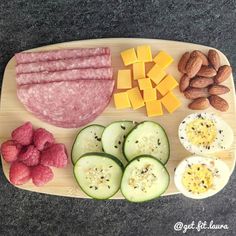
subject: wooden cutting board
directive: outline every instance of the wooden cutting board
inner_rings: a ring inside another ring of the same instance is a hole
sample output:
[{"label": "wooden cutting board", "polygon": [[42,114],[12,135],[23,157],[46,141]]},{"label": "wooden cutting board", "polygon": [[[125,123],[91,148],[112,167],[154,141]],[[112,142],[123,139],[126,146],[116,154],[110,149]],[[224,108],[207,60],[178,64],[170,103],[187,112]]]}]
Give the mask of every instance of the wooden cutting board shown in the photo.
[{"label": "wooden cutting board", "polygon": [[[42,127],[53,133],[57,141],[66,144],[69,154],[71,150],[71,146],[76,135],[80,129],[71,129],[59,128],[48,124],[41,121],[25,110],[24,106],[18,100],[16,94],[15,69],[15,61],[13,57],[7,65],[4,75],[1,96],[0,119],[0,143],[10,138],[11,131],[26,121],[31,121],[35,127]],[[106,39],[99,39],[76,41],[50,45],[30,50],[28,51],[38,51],[82,47],[110,47],[112,54],[112,62],[116,79],[117,70],[124,68],[120,55],[122,50],[144,44],[150,44],[154,56],[161,50],[168,52],[176,60],[166,71],[171,74],[179,81],[181,76],[177,69],[177,63],[183,53],[197,49],[207,53],[210,47],[188,43],[172,41],[153,39],[123,38],[110,38]],[[182,146],[179,141],[177,133],[178,127],[184,117],[193,112],[187,108],[188,102],[177,88],[174,92],[182,102],[182,106],[173,115],[166,113],[160,117],[150,119],[146,116],[145,107],[135,111],[130,109],[122,110],[116,110],[112,100],[106,109],[93,123],[106,125],[113,121],[122,120],[134,120],[138,122],[145,120],[152,120],[158,122],[165,128],[170,141],[171,154],[167,167],[171,177],[171,181],[168,189],[164,195],[169,195],[178,193],[173,181],[174,170],[178,163],[184,158],[190,155]],[[71,161],[67,167],[68,168],[60,169],[53,168],[54,175],[54,179],[43,187],[37,187],[33,185],[31,181],[18,187],[26,190],[56,195],[85,198],[88,198],[79,188],[73,176]],[[231,92],[223,96],[230,104],[229,110],[224,113],[218,112],[211,107],[206,111],[212,112],[222,117],[233,129],[236,136],[236,127],[235,92],[233,79],[232,75],[225,83],[231,90]],[[235,165],[235,159],[236,137],[231,150],[220,153],[217,155],[226,162],[232,172]],[[3,170],[7,180],[9,175],[9,164],[2,160]],[[223,53],[219,52],[221,60],[221,64],[230,64]],[[118,199],[124,198],[119,191],[113,198]]]}]

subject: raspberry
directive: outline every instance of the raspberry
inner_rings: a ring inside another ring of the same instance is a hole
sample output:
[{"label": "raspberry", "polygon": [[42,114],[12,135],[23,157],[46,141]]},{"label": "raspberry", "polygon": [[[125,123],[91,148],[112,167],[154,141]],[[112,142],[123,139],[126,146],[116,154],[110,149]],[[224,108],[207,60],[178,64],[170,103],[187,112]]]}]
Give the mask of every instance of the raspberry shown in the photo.
[{"label": "raspberry", "polygon": [[30,146],[24,147],[23,148],[19,154],[19,155],[18,159],[24,163],[25,165],[30,166],[34,166],[39,164],[40,156],[40,152],[32,145],[28,145]]},{"label": "raspberry", "polygon": [[43,151],[42,150],[41,157],[41,164],[48,166],[53,166],[58,168],[62,168],[66,166],[68,162],[68,160],[65,145],[63,144],[54,144],[52,145]]},{"label": "raspberry", "polygon": [[18,143],[22,145],[28,145],[32,143],[33,133],[33,128],[31,123],[30,122],[26,122],[21,126],[15,129],[12,133],[12,139],[16,141]]},{"label": "raspberry", "polygon": [[1,153],[5,161],[10,163],[11,162],[16,161],[19,153],[21,149],[21,145],[16,143],[16,142],[12,140],[9,140],[2,143],[1,148]]},{"label": "raspberry", "polygon": [[35,130],[33,138],[33,141],[36,148],[41,151],[55,142],[53,135],[48,131],[42,128],[37,128],[39,129]]},{"label": "raspberry", "polygon": [[20,162],[13,162],[10,167],[9,178],[10,178],[10,182],[15,185],[20,185],[25,183],[30,180],[31,176],[31,172],[29,167],[24,164]]},{"label": "raspberry", "polygon": [[54,175],[50,167],[45,166],[41,165],[39,165],[34,167],[33,166],[31,174],[32,176],[32,180],[35,185],[39,187],[40,186],[42,186],[52,180]]}]

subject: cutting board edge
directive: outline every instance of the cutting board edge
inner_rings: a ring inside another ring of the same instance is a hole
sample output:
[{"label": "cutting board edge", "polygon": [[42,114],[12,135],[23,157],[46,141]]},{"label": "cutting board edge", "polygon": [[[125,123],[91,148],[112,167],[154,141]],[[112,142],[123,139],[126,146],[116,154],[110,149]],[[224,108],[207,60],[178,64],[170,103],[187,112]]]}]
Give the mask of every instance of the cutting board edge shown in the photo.
[{"label": "cutting board edge", "polygon": [[[142,41],[150,40],[154,40],[171,43],[187,44],[190,45],[205,47],[206,49],[210,49],[211,48],[217,50],[224,58],[228,65],[230,65],[230,64],[225,54],[219,50],[215,48],[199,44],[170,40],[157,39],[141,38],[102,38],[98,39],[94,39],[78,40],[68,42],[64,42],[48,45],[42,46],[35,48],[27,50],[24,51],[38,51],[47,49],[49,47],[54,46],[58,47],[62,46],[64,49],[63,45],[72,44],[80,42],[102,41],[107,40],[115,40],[119,39],[124,40],[126,41],[127,39],[132,40],[144,40]],[[4,71],[3,82],[2,89],[3,91],[5,79],[5,73],[7,73],[8,66],[12,64],[10,63],[15,63],[14,60],[14,55],[8,62]],[[42,193],[52,195],[58,195],[56,194],[50,193],[37,191],[28,189],[23,187],[24,186],[14,186],[20,189],[30,191]],[[233,93],[234,101],[236,96],[235,93],[235,87],[234,83],[233,76],[231,76],[232,82],[232,86],[234,91]],[[170,193],[162,195],[162,196],[166,196],[178,194],[180,192],[172,192],[174,193]],[[87,198],[85,197],[74,196],[64,195],[60,195],[58,196],[63,196],[81,198]],[[235,158],[235,152],[234,155],[234,165],[232,169],[232,173],[234,171],[236,159]],[[6,171],[3,167],[3,170],[4,174],[9,182],[10,182],[8,176],[7,178],[5,171]],[[234,107],[236,110],[236,105],[234,102]],[[0,112],[2,106],[0,104]],[[122,198],[118,198],[119,199],[124,199]],[[2,104],[2,100],[1,98],[1,102]],[[118,199],[116,198],[114,198],[114,199]]]}]

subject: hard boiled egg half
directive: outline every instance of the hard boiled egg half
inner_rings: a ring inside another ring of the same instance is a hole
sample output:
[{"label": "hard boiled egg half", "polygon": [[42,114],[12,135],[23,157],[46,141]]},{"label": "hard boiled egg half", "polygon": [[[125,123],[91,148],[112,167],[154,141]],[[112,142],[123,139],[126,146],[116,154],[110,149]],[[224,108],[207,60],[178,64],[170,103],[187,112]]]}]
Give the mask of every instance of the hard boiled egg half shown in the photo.
[{"label": "hard boiled egg half", "polygon": [[198,156],[192,156],[183,160],[177,167],[175,171],[174,180],[176,186],[179,191],[187,197],[198,199],[206,198],[211,196],[215,194],[225,187],[228,181],[230,176],[230,171],[227,165],[221,160],[215,158]]},{"label": "hard boiled egg half", "polygon": [[181,123],[178,132],[180,141],[185,148],[187,150],[192,153],[199,154],[199,155],[213,153],[221,151],[228,149],[232,145],[234,136],[233,132],[231,128],[224,120],[217,116],[213,114],[209,113],[196,113],[188,115]]}]

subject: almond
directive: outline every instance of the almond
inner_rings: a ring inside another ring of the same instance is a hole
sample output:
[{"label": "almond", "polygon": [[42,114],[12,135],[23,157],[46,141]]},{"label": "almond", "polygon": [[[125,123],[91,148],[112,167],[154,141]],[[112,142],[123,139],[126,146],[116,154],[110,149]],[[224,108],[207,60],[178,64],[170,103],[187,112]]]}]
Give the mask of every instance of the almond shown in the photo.
[{"label": "almond", "polygon": [[188,99],[194,99],[202,97],[207,97],[208,95],[207,89],[203,88],[193,88],[189,87],[191,88],[186,89],[184,93],[185,97]]},{"label": "almond", "polygon": [[188,105],[189,109],[196,110],[203,110],[209,107],[210,105],[209,101],[208,99],[204,97],[201,97],[196,99]]},{"label": "almond", "polygon": [[188,76],[189,75],[184,74],[181,78],[180,80],[179,87],[180,92],[183,92],[189,87],[190,79]]},{"label": "almond", "polygon": [[218,52],[216,50],[210,49],[208,52],[208,59],[210,63],[214,68],[217,72],[220,66],[220,58]]},{"label": "almond", "polygon": [[216,76],[215,77],[215,83],[219,84],[223,82],[228,79],[232,72],[232,70],[231,66],[225,65],[224,65],[220,67],[218,71]]},{"label": "almond", "polygon": [[190,57],[187,63],[185,68],[186,70],[187,75],[191,78],[192,78],[197,74],[200,69],[202,65],[202,61],[201,57],[197,56],[194,56]]},{"label": "almond", "polygon": [[227,102],[227,101],[220,97],[216,95],[211,95],[209,98],[210,104],[216,109],[223,112],[228,110],[229,106]]},{"label": "almond", "polygon": [[191,53],[191,57],[196,56],[197,56],[201,57],[202,61],[202,65],[209,65],[209,62],[207,56],[205,54],[198,50],[196,50]]},{"label": "almond", "polygon": [[190,57],[190,53],[189,52],[185,52],[182,56],[180,60],[179,61],[178,65],[178,69],[181,73],[185,74],[183,73],[187,73],[186,72],[185,68],[188,61]]},{"label": "almond", "polygon": [[214,95],[220,95],[228,93],[230,90],[229,88],[223,85],[214,85],[210,86],[208,90],[209,94]]},{"label": "almond", "polygon": [[198,76],[207,77],[214,77],[217,73],[215,69],[213,67],[209,66],[202,66],[200,70],[199,70],[197,74]]},{"label": "almond", "polygon": [[205,88],[214,83],[214,82],[213,78],[200,77],[196,77],[192,79],[190,83],[190,86],[196,88]]}]

